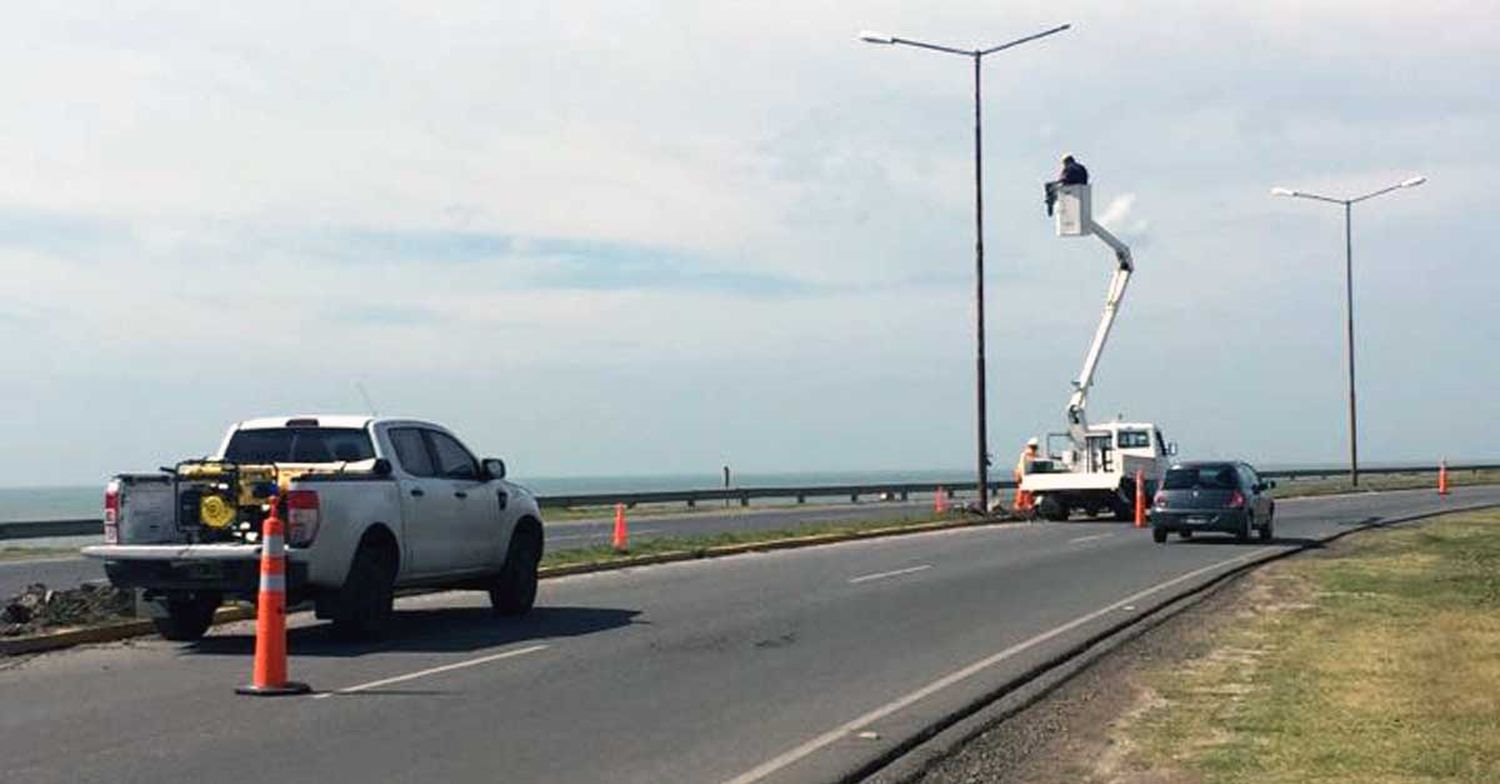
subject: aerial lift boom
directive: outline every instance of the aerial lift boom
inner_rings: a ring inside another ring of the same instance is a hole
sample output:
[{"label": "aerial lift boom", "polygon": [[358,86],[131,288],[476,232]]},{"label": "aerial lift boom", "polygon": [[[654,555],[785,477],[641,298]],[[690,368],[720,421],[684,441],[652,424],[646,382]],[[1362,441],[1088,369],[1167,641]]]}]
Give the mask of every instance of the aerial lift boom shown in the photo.
[{"label": "aerial lift boom", "polygon": [[1129,248],[1102,226],[1093,221],[1089,207],[1089,185],[1066,185],[1059,188],[1057,218],[1058,236],[1080,236],[1092,233],[1112,248],[1117,260],[1117,266],[1111,278],[1107,297],[1102,316],[1080,373],[1073,383],[1074,389],[1067,405],[1068,434],[1079,454],[1085,449],[1085,435],[1088,429],[1086,411],[1087,399],[1101,355],[1112,329],[1133,271],[1133,261]]}]

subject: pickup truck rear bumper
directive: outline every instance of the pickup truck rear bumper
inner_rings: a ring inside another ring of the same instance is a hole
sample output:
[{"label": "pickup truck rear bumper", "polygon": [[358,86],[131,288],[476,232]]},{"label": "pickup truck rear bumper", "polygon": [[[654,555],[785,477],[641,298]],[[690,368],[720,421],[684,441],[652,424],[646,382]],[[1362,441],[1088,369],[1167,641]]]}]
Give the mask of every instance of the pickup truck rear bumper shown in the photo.
[{"label": "pickup truck rear bumper", "polygon": [[[255,545],[101,545],[83,548],[82,555],[103,560],[106,574],[115,587],[125,589],[141,588],[153,591],[212,591],[254,598],[258,591],[260,547]],[[298,596],[307,583],[307,564],[289,555],[286,575],[289,598]]]}]

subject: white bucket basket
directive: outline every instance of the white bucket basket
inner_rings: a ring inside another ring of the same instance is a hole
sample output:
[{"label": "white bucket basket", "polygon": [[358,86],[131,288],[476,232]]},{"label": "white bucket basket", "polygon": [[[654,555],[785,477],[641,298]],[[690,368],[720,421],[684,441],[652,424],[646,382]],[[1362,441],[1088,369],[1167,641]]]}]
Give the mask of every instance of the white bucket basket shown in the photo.
[{"label": "white bucket basket", "polygon": [[1057,236],[1084,236],[1090,233],[1089,228],[1091,221],[1091,192],[1089,184],[1078,185],[1059,185],[1056,194],[1055,215]]}]

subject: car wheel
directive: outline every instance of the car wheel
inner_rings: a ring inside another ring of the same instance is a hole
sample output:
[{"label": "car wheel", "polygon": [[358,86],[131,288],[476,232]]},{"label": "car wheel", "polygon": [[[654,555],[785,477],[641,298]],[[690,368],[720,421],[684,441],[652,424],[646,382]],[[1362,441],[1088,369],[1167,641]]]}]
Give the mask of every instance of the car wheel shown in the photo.
[{"label": "car wheel", "polygon": [[1272,541],[1274,537],[1272,520],[1268,520],[1265,524],[1258,529],[1258,536],[1260,541],[1264,542],[1268,542]]},{"label": "car wheel", "polygon": [[1153,541],[1159,544],[1162,544],[1166,542],[1168,537],[1168,532],[1165,528],[1157,527],[1152,528],[1152,535]]},{"label": "car wheel", "polygon": [[509,547],[504,565],[489,590],[492,607],[497,614],[508,616],[526,614],[534,605],[538,584],[538,568],[541,556],[541,542],[538,533],[531,526],[516,529]]},{"label": "car wheel", "polygon": [[332,622],[335,635],[344,639],[362,639],[378,637],[387,630],[393,613],[394,587],[396,564],[391,556],[380,547],[364,544],[357,551],[344,584],[340,589],[333,603]]},{"label": "car wheel", "polygon": [[153,618],[153,624],[161,636],[167,640],[179,642],[192,642],[201,639],[212,624],[215,612],[222,602],[222,597],[216,593],[188,593],[168,597],[165,601],[166,616]]},{"label": "car wheel", "polygon": [[1251,532],[1254,527],[1253,516],[1246,515],[1235,534],[1237,540],[1241,542],[1248,542],[1251,537]]}]

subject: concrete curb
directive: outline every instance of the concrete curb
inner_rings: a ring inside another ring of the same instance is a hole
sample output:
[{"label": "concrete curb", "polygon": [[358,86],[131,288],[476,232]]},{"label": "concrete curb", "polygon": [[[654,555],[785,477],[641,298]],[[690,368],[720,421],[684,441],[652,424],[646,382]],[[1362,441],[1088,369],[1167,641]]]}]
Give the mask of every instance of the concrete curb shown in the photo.
[{"label": "concrete curb", "polygon": [[[863,540],[964,528],[996,525],[1015,522],[1007,518],[983,518],[923,523],[906,526],[888,526],[857,531],[791,537],[616,559],[542,568],[538,571],[540,579],[550,579],[573,575],[622,570],[637,567]],[[80,645],[113,642],[156,633],[154,625],[148,618],[90,627],[69,628],[36,635],[0,639],[0,657],[52,651]],[[255,618],[254,609],[227,605],[218,610],[212,623],[216,626]],[[401,596],[418,595],[432,591],[400,592]]]},{"label": "concrete curb", "polygon": [[1082,671],[1130,641],[1138,638],[1211,595],[1218,589],[1261,566],[1309,551],[1356,533],[1450,515],[1499,507],[1497,503],[1483,503],[1399,517],[1350,527],[1293,548],[1251,560],[1208,578],[1204,583],[1168,594],[1156,605],[1094,634],[934,722],[909,740],[879,758],[839,777],[840,784],[914,784],[933,764],[949,756],[971,740],[1040,701]]},{"label": "concrete curb", "polygon": [[[45,652],[78,645],[112,642],[156,633],[152,620],[142,619],[89,627],[68,628],[36,635],[0,639],[0,656],[6,656]],[[252,610],[240,607],[222,607],[216,612],[213,624],[218,625],[254,618]]]}]

